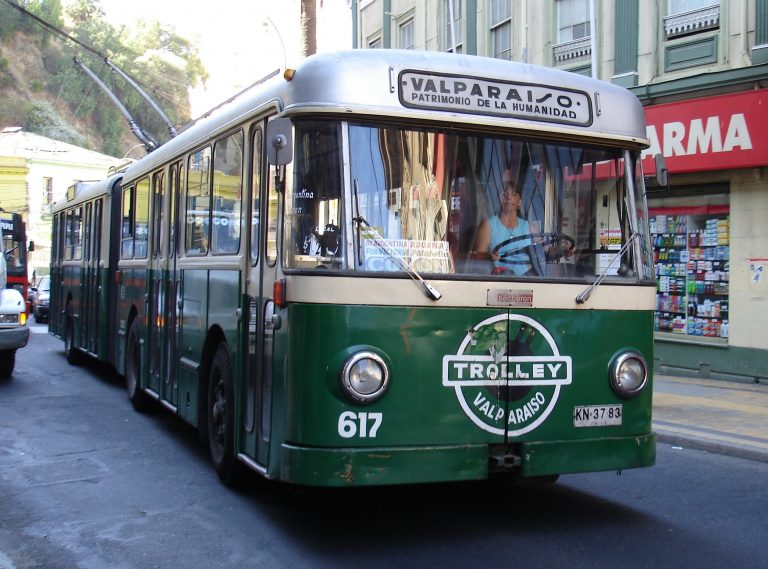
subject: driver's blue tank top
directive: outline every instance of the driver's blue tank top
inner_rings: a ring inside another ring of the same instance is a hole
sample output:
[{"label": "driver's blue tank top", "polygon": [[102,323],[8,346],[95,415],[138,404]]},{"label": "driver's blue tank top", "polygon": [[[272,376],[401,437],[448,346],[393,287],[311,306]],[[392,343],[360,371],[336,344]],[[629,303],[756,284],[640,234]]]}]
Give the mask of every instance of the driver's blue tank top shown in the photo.
[{"label": "driver's blue tank top", "polygon": [[[501,256],[505,253],[510,253],[506,258],[494,261],[494,265],[499,268],[511,271],[516,275],[523,275],[531,269],[530,259],[527,247],[533,244],[530,238],[521,238],[501,248],[497,253]],[[491,228],[490,245],[491,252],[498,244],[513,237],[530,235],[529,223],[522,218],[518,217],[516,227],[511,229],[505,226],[500,220],[497,214],[488,219]]]}]

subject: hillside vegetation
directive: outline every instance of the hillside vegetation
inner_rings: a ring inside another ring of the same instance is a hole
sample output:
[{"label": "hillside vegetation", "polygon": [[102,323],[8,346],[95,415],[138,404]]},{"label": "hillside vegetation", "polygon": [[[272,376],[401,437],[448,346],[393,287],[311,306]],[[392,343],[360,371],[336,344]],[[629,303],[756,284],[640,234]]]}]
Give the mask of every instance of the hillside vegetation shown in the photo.
[{"label": "hillside vegetation", "polygon": [[[177,35],[173,27],[143,20],[135,28],[115,27],[107,21],[98,0],[77,0],[64,10],[60,0],[0,0],[0,127],[21,126],[24,130],[121,158],[139,140],[131,133],[127,120],[101,89],[72,60],[77,57],[108,85],[137,123],[151,138],[161,143],[169,138],[168,127],[133,87],[105,64],[104,57],[124,71],[148,93],[178,128],[190,119],[188,88],[206,80],[207,74],[199,58],[197,48],[188,40]],[[12,5],[16,4],[72,38],[68,39]]]}]

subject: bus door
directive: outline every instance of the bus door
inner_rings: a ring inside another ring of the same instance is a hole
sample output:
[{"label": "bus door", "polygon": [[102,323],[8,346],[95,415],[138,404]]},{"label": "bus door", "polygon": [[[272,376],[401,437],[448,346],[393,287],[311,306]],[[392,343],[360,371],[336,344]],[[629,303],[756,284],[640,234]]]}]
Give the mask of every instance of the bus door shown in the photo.
[{"label": "bus door", "polygon": [[180,163],[170,165],[167,196],[168,208],[168,222],[164,228],[165,236],[163,249],[166,253],[162,265],[162,296],[164,300],[163,312],[164,318],[162,345],[162,359],[163,365],[161,398],[176,407],[178,403],[178,393],[177,356],[180,295],[179,275],[176,267],[179,219],[178,213],[180,200],[180,177],[182,169]]},{"label": "bus door", "polygon": [[105,300],[102,295],[103,279],[102,270],[104,266],[101,259],[102,253],[102,236],[101,231],[103,220],[103,198],[99,198],[93,204],[92,221],[90,234],[91,246],[91,252],[87,271],[90,275],[90,281],[86,287],[87,291],[92,291],[87,303],[87,326],[88,330],[87,337],[87,350],[94,354],[99,354],[100,347],[99,336],[99,319],[101,314],[100,303]]},{"label": "bus door", "polygon": [[273,294],[275,282],[281,278],[278,262],[278,196],[276,175],[284,176],[285,166],[268,166],[264,163],[268,149],[263,141],[271,139],[263,133],[262,125],[255,125],[251,132],[252,164],[250,183],[251,192],[250,211],[251,228],[249,254],[250,275],[246,282],[246,297],[248,313],[244,323],[247,327],[245,398],[245,451],[264,467],[268,464],[271,430],[271,418],[273,357],[273,344],[274,332],[279,326],[275,313]]},{"label": "bus door", "polygon": [[162,374],[163,367],[161,357],[164,338],[164,278],[167,256],[161,248],[161,239],[164,217],[164,172],[153,173],[151,188],[152,228],[150,248],[150,276],[149,283],[150,297],[148,305],[149,316],[148,321],[148,343],[149,367],[148,386],[156,395],[161,396]]},{"label": "bus door", "polygon": [[82,256],[81,298],[80,315],[80,346],[91,352],[91,320],[92,304],[96,301],[94,260],[92,252],[93,206],[90,202],[85,204],[84,214]]}]

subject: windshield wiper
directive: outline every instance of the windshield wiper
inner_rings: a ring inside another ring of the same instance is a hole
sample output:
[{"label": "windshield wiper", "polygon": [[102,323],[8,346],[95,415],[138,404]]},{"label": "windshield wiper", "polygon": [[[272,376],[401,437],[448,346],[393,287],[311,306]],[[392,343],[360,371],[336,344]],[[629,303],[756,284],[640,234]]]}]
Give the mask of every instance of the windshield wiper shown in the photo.
[{"label": "windshield wiper", "polygon": [[428,298],[436,301],[442,299],[442,294],[434,287],[424,280],[408,261],[388,244],[382,235],[380,235],[360,213],[359,209],[358,192],[358,182],[356,177],[354,180],[354,192],[356,215],[353,220],[357,225],[356,235],[357,239],[358,258],[361,263],[362,255],[361,226],[365,226],[366,232],[370,234],[373,238],[373,243],[387,254],[387,256],[395,262],[401,270],[407,274],[415,282],[421,285],[423,291]]},{"label": "windshield wiper", "polygon": [[581,304],[586,302],[594,291],[602,282],[606,277],[613,264],[627,251],[635,239],[639,234],[633,232],[626,242],[616,254],[597,279],[582,292],[575,297],[576,304]]}]

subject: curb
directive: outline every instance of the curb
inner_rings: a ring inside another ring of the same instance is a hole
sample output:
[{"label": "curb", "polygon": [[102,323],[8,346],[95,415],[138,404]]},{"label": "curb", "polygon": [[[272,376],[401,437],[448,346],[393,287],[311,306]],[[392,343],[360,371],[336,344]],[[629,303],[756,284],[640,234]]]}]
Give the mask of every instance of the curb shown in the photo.
[{"label": "curb", "polygon": [[734,444],[728,444],[689,435],[683,435],[675,433],[665,432],[662,430],[654,429],[656,433],[658,442],[695,450],[700,450],[712,453],[750,460],[759,462],[768,463],[768,453],[757,449]]}]

